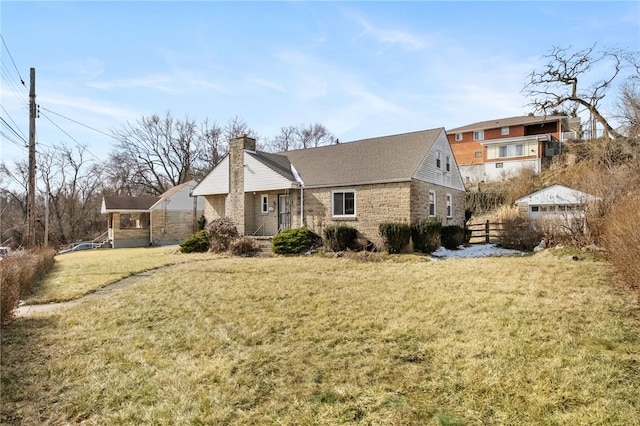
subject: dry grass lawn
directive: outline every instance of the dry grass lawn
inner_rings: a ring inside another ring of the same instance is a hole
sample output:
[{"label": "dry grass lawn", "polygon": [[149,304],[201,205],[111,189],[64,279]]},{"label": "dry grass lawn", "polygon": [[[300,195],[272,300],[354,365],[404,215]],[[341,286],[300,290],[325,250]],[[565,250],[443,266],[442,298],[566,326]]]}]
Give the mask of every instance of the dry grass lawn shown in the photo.
[{"label": "dry grass lawn", "polygon": [[399,257],[394,261],[367,263],[345,258],[217,258],[169,267],[105,300],[94,300],[51,314],[22,319],[2,331],[2,424],[55,424],[118,425],[124,424],[309,425],[359,424],[398,425],[640,425],[640,310],[633,298],[611,285],[612,269],[608,263],[588,260],[572,261],[546,252],[519,258],[466,259],[431,262],[419,257]]},{"label": "dry grass lawn", "polygon": [[39,284],[36,293],[25,301],[30,304],[65,301],[74,299],[121,279],[141,272],[205,257],[201,255],[185,255],[178,252],[176,247],[151,247],[145,248],[102,249],[73,252],[55,256],[54,270]]}]

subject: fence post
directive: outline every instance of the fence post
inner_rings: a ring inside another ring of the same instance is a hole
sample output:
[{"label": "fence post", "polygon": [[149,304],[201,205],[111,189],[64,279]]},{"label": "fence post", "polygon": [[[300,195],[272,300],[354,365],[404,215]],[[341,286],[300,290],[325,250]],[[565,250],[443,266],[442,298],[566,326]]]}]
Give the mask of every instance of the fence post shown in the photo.
[{"label": "fence post", "polygon": [[485,224],[485,243],[488,244],[489,244],[490,240],[490,224],[488,219]]}]

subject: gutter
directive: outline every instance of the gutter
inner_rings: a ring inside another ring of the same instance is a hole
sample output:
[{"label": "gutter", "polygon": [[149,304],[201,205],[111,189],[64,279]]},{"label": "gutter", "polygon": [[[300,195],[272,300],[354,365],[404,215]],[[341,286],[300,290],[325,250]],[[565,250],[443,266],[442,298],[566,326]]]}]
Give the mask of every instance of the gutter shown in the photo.
[{"label": "gutter", "polygon": [[293,165],[292,163],[290,166],[293,175],[300,188],[300,225],[303,226],[304,224],[304,182],[299,174]]}]

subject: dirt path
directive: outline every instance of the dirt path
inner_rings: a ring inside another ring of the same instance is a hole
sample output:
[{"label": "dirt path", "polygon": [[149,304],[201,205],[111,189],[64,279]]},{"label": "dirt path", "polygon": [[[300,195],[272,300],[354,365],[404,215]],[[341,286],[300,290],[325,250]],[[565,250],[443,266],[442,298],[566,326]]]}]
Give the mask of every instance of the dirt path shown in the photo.
[{"label": "dirt path", "polygon": [[143,279],[151,276],[160,271],[176,265],[170,265],[143,272],[117,281],[88,294],[73,300],[63,302],[42,304],[26,305],[19,306],[15,313],[17,318],[23,318],[42,313],[47,313],[64,308],[71,307],[83,301],[101,298],[115,293],[134,284]]}]

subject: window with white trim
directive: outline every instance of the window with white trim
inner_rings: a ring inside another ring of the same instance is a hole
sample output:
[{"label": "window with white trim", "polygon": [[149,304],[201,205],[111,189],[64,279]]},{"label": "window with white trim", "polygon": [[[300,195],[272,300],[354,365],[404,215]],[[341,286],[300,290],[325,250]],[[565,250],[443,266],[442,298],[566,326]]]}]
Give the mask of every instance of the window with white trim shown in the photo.
[{"label": "window with white trim", "polygon": [[509,145],[503,145],[499,147],[499,158],[512,157],[524,156],[524,144],[511,144]]},{"label": "window with white trim", "polygon": [[502,127],[501,130],[501,135],[509,135],[509,127]]},{"label": "window with white trim", "polygon": [[434,191],[429,191],[429,216],[431,217],[435,217],[436,215],[436,192]]},{"label": "window with white trim", "polygon": [[461,133],[456,133],[455,136],[455,141],[462,141],[463,139],[463,134]]},{"label": "window with white trim", "polygon": [[441,153],[440,151],[436,151],[436,166],[439,170],[441,167]]},{"label": "window with white trim", "polygon": [[332,191],[332,217],[355,217],[356,213],[355,208],[355,190],[351,189],[349,190],[340,190]]},{"label": "window with white trim", "polygon": [[446,194],[446,213],[448,218],[450,218],[453,216],[452,201],[452,195],[450,194]]},{"label": "window with white trim", "polygon": [[473,138],[475,141],[484,140],[484,131],[482,130],[478,130],[480,131],[474,131],[473,134]]},{"label": "window with white trim", "polygon": [[449,172],[451,171],[451,167],[450,156],[448,156],[447,154],[445,163],[446,167],[446,171]]},{"label": "window with white trim", "polygon": [[261,194],[261,214],[268,214],[269,210],[269,203],[268,196],[267,194],[263,194],[262,196]]}]

